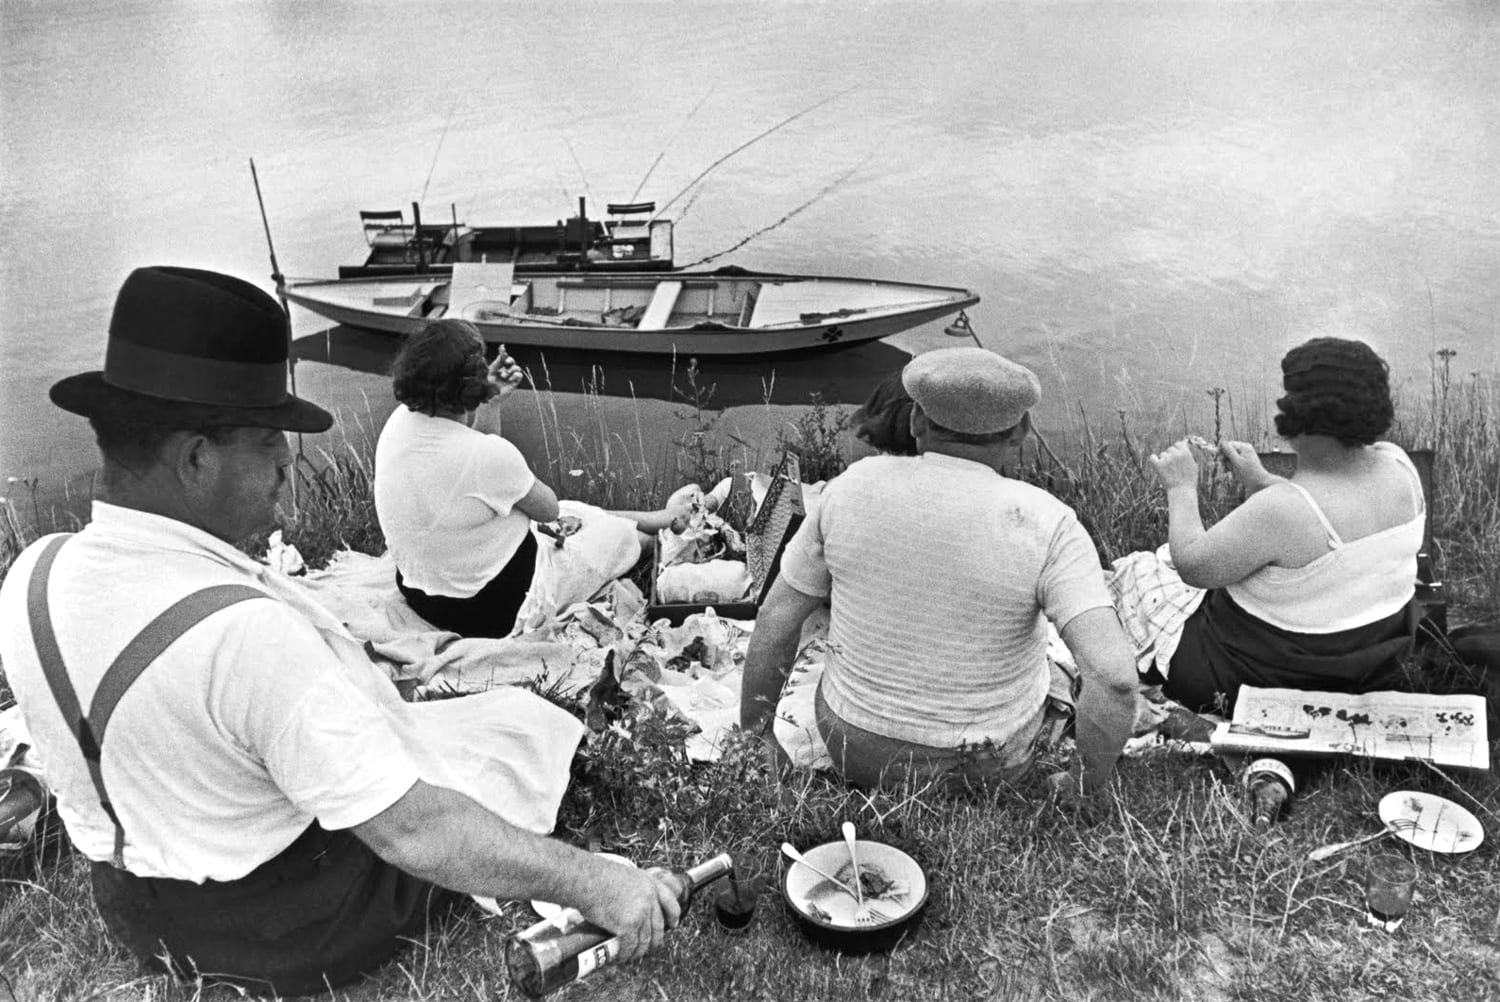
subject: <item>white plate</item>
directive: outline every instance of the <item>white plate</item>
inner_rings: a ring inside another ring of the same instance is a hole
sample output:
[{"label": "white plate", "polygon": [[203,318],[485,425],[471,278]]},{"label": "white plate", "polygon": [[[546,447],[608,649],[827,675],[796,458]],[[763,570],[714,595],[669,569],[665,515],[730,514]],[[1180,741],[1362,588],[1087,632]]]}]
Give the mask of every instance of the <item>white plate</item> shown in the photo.
[{"label": "white plate", "polygon": [[[554,918],[564,909],[560,905],[550,902],[535,899],[530,902],[531,909],[542,919],[549,920]],[[594,854],[603,859],[629,867],[636,868],[636,864],[628,858],[615,854],[604,852],[598,852]]]},{"label": "white plate", "polygon": [[[1417,847],[1443,853],[1463,853],[1476,848],[1484,840],[1484,830],[1478,819],[1464,807],[1437,795],[1416,791],[1398,791],[1386,795],[1379,804],[1379,815],[1382,821],[1394,827],[1393,834]],[[1415,826],[1402,823],[1404,821],[1415,822]]]},{"label": "white plate", "polygon": [[[927,881],[919,865],[903,851],[879,842],[860,840],[855,843],[859,866],[867,888],[874,882],[887,886],[883,893],[865,896],[865,910],[874,909],[886,918],[872,922],[860,922],[861,909],[854,897],[805,865],[789,861],[784,884],[785,897],[799,913],[816,924],[835,930],[872,929],[902,921],[922,906],[927,896]],[[852,886],[853,870],[847,846],[840,841],[826,843],[803,852],[803,857],[814,866]]]}]

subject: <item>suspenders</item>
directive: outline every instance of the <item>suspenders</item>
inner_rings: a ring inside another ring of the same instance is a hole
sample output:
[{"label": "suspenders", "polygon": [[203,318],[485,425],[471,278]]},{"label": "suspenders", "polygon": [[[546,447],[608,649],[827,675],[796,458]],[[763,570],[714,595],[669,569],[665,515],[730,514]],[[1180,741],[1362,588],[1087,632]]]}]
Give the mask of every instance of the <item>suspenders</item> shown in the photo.
[{"label": "suspenders", "polygon": [[112,865],[123,870],[124,830],[104,786],[101,765],[101,747],[109,719],[122,696],[149,665],[179,637],[212,613],[249,599],[268,597],[267,593],[249,586],[229,584],[209,587],[188,595],[157,616],[124,648],[102,676],[86,717],[66,672],[53,629],[46,590],[52,566],[60,547],[71,536],[60,536],[48,542],[39,557],[28,586],[28,607],[33,639],[48,686],[84,758],[101,805],[116,829]]}]

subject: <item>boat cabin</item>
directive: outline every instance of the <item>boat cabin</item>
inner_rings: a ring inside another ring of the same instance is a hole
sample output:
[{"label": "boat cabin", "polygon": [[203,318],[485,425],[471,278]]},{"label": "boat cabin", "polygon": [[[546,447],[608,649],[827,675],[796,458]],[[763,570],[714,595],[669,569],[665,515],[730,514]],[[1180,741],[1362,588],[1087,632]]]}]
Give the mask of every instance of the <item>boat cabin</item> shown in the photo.
[{"label": "boat cabin", "polygon": [[653,217],[655,202],[608,204],[608,216],[602,220],[588,218],[581,198],[578,215],[551,225],[470,226],[457,221],[445,224],[409,222],[402,210],[360,212],[365,242],[339,270],[339,278],[379,277],[429,273],[450,274],[454,263],[509,264],[519,273],[555,271],[667,271],[673,268],[672,221]]}]

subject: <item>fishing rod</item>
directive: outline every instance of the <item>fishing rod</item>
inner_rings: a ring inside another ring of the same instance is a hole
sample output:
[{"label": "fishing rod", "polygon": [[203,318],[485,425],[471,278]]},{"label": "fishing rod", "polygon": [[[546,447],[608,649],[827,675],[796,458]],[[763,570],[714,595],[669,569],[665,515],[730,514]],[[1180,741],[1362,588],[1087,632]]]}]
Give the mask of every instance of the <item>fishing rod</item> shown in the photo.
[{"label": "fishing rod", "polygon": [[688,114],[673,135],[662,148],[634,191],[631,196],[630,201],[635,202],[651,175],[664,157],[666,152],[681,134],[687,125],[706,102],[713,92],[711,87]]},{"label": "fishing rod", "polygon": [[[296,370],[292,331],[291,315],[285,291],[285,279],[279,268],[255,164],[252,156],[248,161],[268,247],[273,279],[284,316],[287,353],[287,365],[292,396],[296,396]],[[297,436],[299,461],[304,458],[302,433],[298,431]],[[293,508],[297,505],[296,478],[291,477],[291,486]]]},{"label": "fishing rod", "polygon": [[[451,127],[458,105],[465,94],[470,92],[466,90],[455,95],[447,114],[445,120],[419,200],[424,202],[447,134]],[[491,71],[477,90],[478,93],[486,93],[488,89],[488,84],[493,80],[499,69]]]},{"label": "fishing rod", "polygon": [[[969,337],[978,348],[989,350],[980,340],[965,311],[961,310],[958,317],[942,330],[945,335],[958,338]],[[1038,444],[1039,452],[1043,453],[1071,480],[1076,482],[1079,478],[1054,452],[1039,429],[1033,425],[1028,431]]]},{"label": "fishing rod", "polygon": [[676,222],[680,223],[686,220],[690,211],[696,202],[707,189],[706,184],[695,187],[691,196],[683,205],[681,209],[676,213]]},{"label": "fishing rod", "polygon": [[454,101],[445,120],[444,126],[440,135],[419,200],[419,202],[424,202],[440,155],[443,144],[452,122],[453,115],[456,109],[459,98],[455,97]]},{"label": "fishing rod", "polygon": [[669,208],[690,189],[720,165],[739,153],[775,132],[817,109],[858,88],[856,84],[817,102],[784,119],[717,159],[695,177],[652,216],[648,223],[653,222]]},{"label": "fishing rod", "polygon": [[870,158],[868,156],[826,185],[821,190],[774,222],[755,231],[728,248],[700,259],[684,267],[690,269],[706,264],[743,247],[753,240],[781,226],[830,193],[854,175]]},{"label": "fishing rod", "polygon": [[598,204],[593,195],[583,166],[570,140],[565,135],[564,142],[577,168],[587,196],[590,202]]}]

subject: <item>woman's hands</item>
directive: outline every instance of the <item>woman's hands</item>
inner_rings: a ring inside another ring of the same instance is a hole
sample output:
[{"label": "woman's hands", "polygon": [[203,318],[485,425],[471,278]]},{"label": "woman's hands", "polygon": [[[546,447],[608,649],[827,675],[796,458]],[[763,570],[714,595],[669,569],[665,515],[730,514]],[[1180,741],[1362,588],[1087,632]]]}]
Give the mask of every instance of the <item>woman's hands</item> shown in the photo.
[{"label": "woman's hands", "polygon": [[494,360],[490,364],[487,371],[487,380],[498,389],[497,399],[502,398],[515,390],[523,380],[524,373],[513,357],[506,352],[505,347],[500,345]]},{"label": "woman's hands", "polygon": [[1254,447],[1244,441],[1224,441],[1215,446],[1206,440],[1190,438],[1182,440],[1163,451],[1150,457],[1151,464],[1165,488],[1170,490],[1174,487],[1196,485],[1199,460],[1213,456],[1222,461],[1245,490],[1247,495],[1285,479],[1268,472],[1262,464]]},{"label": "woman's hands", "polygon": [[704,495],[699,484],[689,483],[676,491],[669,498],[662,513],[672,531],[679,534],[686,529],[695,511],[704,505]]},{"label": "woman's hands", "polygon": [[1189,486],[1196,489],[1198,478],[1198,463],[1188,442],[1184,438],[1161,452],[1149,457],[1149,462],[1163,485],[1168,491],[1180,487]]},{"label": "woman's hands", "polygon": [[1248,442],[1230,441],[1222,444],[1221,453],[1235,478],[1246,490],[1247,495],[1284,479],[1268,472],[1261,462],[1255,449]]}]

